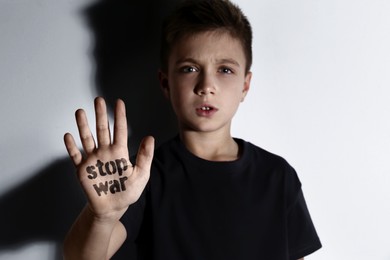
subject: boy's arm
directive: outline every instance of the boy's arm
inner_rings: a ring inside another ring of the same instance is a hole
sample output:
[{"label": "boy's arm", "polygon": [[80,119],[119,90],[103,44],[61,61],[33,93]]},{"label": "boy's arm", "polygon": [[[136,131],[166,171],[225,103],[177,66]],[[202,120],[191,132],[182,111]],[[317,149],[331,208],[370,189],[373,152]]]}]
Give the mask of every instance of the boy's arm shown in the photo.
[{"label": "boy's arm", "polygon": [[120,247],[123,243],[126,237],[126,230],[120,221],[103,221],[96,219],[93,213],[86,206],[81,213],[69,232],[64,242],[64,259],[110,259]]},{"label": "boy's arm", "polygon": [[79,150],[71,134],[66,134],[64,138],[65,144],[70,157],[77,168],[77,175],[80,183],[88,199],[88,203],[73,225],[64,242],[64,255],[66,259],[106,259],[112,256],[122,244],[126,237],[126,230],[119,220],[131,204],[138,200],[148,181],[150,174],[150,169],[153,156],[154,144],[153,137],[146,138],[141,142],[135,166],[130,163],[127,146],[127,127],[125,107],[123,101],[118,100],[116,105],[115,112],[114,137],[111,141],[105,102],[102,98],[95,99],[96,129],[97,142],[92,135],[84,111],[79,109],[76,113],[76,120],[84,153]]}]

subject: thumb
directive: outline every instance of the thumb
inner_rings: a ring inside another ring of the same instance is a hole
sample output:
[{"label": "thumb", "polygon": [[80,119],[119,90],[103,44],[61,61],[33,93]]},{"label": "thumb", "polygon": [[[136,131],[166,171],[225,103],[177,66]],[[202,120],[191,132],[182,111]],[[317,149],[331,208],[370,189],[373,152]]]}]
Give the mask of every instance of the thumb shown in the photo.
[{"label": "thumb", "polygon": [[152,136],[148,136],[144,138],[143,139],[139,147],[135,166],[141,171],[145,171],[149,172],[150,170],[153,157],[154,153],[154,139]]}]

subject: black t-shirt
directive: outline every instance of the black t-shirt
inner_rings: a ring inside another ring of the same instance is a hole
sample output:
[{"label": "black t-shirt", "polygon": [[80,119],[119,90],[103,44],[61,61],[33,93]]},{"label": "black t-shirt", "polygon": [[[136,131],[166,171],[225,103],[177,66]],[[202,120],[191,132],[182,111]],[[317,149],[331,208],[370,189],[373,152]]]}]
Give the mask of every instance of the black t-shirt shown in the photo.
[{"label": "black t-shirt", "polygon": [[150,180],[141,197],[135,204],[131,205],[121,220],[127,229],[128,238],[123,247],[137,245],[139,255],[144,255],[138,259],[185,260],[219,259],[224,260],[234,259],[239,260],[296,260],[309,254],[320,248],[321,244],[309,215],[301,188],[301,184],[294,169],[282,158],[240,139],[235,139],[240,146],[241,154],[240,159],[229,162],[213,162],[196,157],[187,150],[178,137],[156,149],[153,162]]}]

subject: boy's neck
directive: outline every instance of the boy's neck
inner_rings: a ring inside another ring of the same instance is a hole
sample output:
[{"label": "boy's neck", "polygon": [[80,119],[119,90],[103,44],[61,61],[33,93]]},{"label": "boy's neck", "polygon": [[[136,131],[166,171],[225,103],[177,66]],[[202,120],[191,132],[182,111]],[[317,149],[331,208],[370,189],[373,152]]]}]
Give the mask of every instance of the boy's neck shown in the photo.
[{"label": "boy's neck", "polygon": [[239,147],[230,134],[221,135],[217,135],[214,133],[200,133],[192,131],[181,131],[180,137],[185,146],[190,152],[196,156],[206,160],[213,161],[233,161],[239,159]]}]

